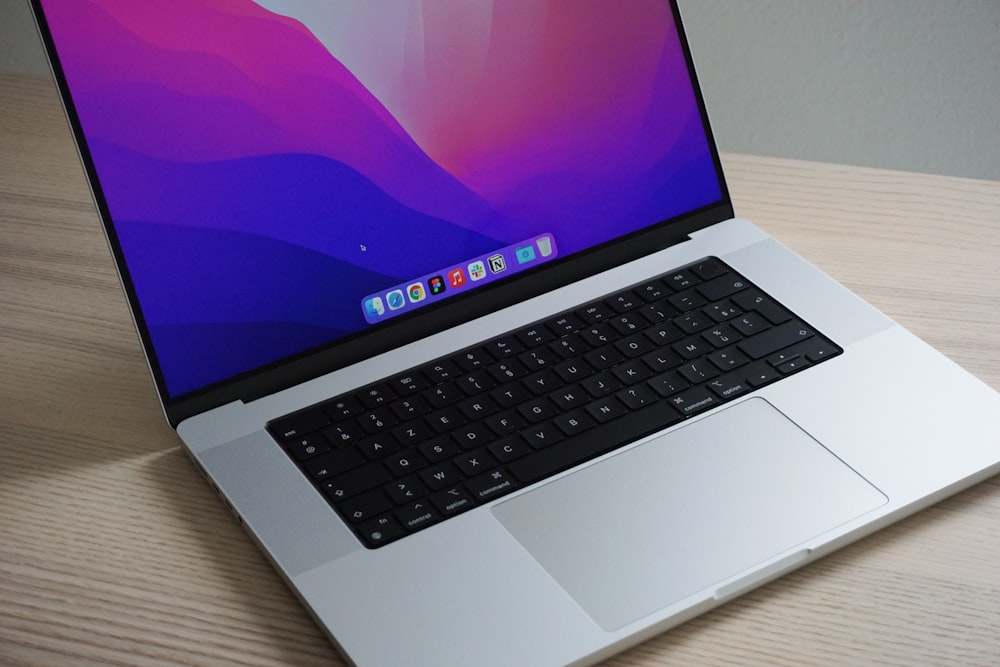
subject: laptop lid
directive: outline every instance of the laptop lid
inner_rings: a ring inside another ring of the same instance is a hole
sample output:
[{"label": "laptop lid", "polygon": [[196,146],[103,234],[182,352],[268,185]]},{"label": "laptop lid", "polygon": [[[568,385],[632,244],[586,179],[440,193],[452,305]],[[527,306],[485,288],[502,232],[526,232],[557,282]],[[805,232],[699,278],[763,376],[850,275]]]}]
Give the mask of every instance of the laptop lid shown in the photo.
[{"label": "laptop lid", "polygon": [[233,400],[258,397],[667,246],[733,214],[674,2],[643,0],[627,2],[399,2],[388,12],[382,3],[216,0],[134,3],[117,0],[33,0],[41,31],[158,391],[170,423]]}]

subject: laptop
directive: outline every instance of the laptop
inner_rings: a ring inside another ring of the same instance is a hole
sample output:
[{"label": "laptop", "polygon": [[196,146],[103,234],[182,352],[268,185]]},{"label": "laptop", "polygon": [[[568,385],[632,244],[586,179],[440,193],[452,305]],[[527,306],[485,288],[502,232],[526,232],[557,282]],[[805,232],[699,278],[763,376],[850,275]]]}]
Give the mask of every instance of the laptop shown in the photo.
[{"label": "laptop", "polygon": [[163,407],[192,459],[348,661],[358,665],[578,665],[595,663],[1000,471],[1000,396],[748,221],[735,217],[675,2],[664,0],[310,2],[291,0],[175,0],[158,4],[106,0],[32,0],[37,20]]}]

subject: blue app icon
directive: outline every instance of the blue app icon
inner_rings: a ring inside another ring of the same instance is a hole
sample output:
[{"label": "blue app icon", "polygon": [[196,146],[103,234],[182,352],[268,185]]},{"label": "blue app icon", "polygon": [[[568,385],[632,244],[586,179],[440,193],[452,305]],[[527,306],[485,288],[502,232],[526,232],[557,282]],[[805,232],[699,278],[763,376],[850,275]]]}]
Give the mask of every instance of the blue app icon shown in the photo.
[{"label": "blue app icon", "polygon": [[406,300],[401,290],[393,290],[386,295],[386,301],[390,310],[397,310],[405,306]]},{"label": "blue app icon", "polygon": [[364,305],[365,311],[369,318],[377,318],[383,315],[385,311],[381,297],[376,296],[365,300]]},{"label": "blue app icon", "polygon": [[536,260],[536,255],[534,246],[516,247],[515,255],[519,264],[527,263]]}]

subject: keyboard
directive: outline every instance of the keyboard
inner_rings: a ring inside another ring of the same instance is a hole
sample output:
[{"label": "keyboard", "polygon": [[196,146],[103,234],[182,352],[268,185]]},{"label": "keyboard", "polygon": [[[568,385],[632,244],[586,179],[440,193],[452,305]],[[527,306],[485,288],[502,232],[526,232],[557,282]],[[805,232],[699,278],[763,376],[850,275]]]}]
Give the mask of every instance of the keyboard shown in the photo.
[{"label": "keyboard", "polygon": [[377,548],[540,481],[838,355],[842,349],[719,259],[709,257],[546,319],[269,422],[268,430],[367,548]]}]

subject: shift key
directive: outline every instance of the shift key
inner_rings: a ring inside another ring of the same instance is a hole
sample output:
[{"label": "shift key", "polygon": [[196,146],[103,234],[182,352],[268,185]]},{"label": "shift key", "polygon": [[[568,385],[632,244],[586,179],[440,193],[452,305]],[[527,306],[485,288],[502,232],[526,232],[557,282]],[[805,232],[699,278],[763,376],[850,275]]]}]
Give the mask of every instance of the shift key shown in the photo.
[{"label": "shift key", "polygon": [[812,337],[817,332],[798,320],[793,320],[766,330],[756,335],[741,341],[737,344],[738,348],[753,359],[759,359],[779,350]]}]

